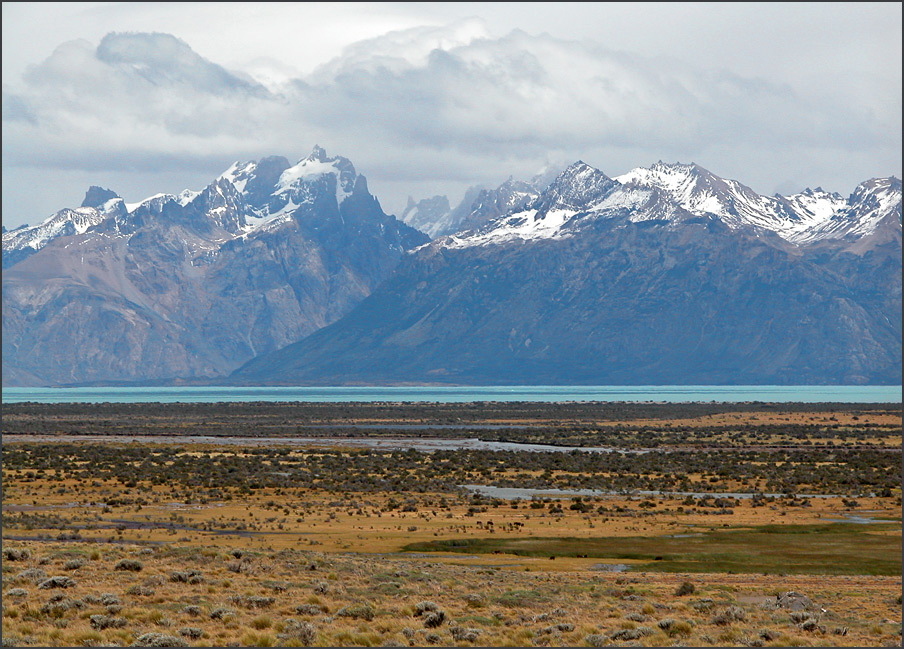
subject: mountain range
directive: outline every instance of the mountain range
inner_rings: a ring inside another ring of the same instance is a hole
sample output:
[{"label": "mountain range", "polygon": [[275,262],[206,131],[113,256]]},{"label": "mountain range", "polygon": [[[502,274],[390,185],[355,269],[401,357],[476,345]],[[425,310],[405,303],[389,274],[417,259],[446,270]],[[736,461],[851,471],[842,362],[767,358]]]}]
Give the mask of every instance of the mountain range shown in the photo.
[{"label": "mountain range", "polygon": [[5,385],[187,380],[250,384],[901,384],[901,180],[891,177],[865,181],[847,198],[817,188],[789,196],[762,196],[737,181],[723,179],[694,164],[656,164],[612,178],[579,160],[551,179],[510,180],[494,190],[473,188],[454,210],[445,196],[410,203],[401,221],[385,214],[349,161],[318,149],[294,166],[279,156],[233,166],[202,191],[156,196],[130,206],[110,191],[92,187],[81,207],[56,213],[40,225],[3,233],[3,379]]},{"label": "mountain range", "polygon": [[404,252],[428,241],[428,237],[385,214],[368,190],[366,180],[345,157],[330,157],[320,147],[293,166],[282,156],[232,166],[200,192],[186,191],[178,195],[160,194],[130,205],[108,190],[92,187],[80,208],[62,210],[40,224],[3,233],[3,384],[45,385],[147,381],[180,378],[206,379],[222,376],[259,354],[279,349],[341,317],[364,298],[390,273]]}]

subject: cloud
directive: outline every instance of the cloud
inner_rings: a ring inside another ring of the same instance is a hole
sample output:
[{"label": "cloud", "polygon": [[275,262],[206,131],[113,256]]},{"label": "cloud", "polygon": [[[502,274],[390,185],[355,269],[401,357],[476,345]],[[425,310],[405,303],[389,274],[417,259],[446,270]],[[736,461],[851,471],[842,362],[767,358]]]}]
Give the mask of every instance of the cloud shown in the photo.
[{"label": "cloud", "polygon": [[[110,33],[96,46],[84,40],[67,42],[27,72],[16,92],[3,89],[3,166],[110,170],[209,169],[212,175],[234,159],[276,154],[300,158],[315,142],[352,159],[378,195],[381,184],[391,189],[390,203],[403,201],[412,186],[431,191],[534,174],[546,161],[584,159],[613,175],[658,159],[695,161],[767,191],[792,177],[810,182],[800,165],[811,165],[810,173],[835,173],[815,182],[830,188],[838,175],[839,161],[900,160],[900,86],[888,94],[899,110],[877,112],[855,95],[844,101],[820,102],[789,84],[611,50],[601,45],[515,31],[497,39],[479,19],[465,19],[443,27],[420,27],[396,31],[346,47],[341,55],[303,77],[284,83],[278,61],[259,60],[238,74],[204,58],[182,40],[164,33]],[[743,167],[755,160],[757,169]]]}]

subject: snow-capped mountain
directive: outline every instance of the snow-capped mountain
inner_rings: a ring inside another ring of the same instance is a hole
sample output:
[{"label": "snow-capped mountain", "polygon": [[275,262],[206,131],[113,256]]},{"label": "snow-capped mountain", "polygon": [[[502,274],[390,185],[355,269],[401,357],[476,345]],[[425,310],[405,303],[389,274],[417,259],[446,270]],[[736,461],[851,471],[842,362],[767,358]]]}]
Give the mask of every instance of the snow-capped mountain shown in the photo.
[{"label": "snow-capped mountain", "polygon": [[538,197],[543,190],[557,177],[546,170],[527,181],[519,181],[510,177],[495,189],[486,189],[481,186],[473,186],[468,189],[458,206],[451,208],[447,196],[437,196],[415,202],[413,198],[409,198],[409,203],[401,217],[404,222],[426,233],[432,238],[449,235],[462,231],[478,229],[497,217],[519,210]]},{"label": "snow-capped mountain", "polygon": [[861,237],[873,231],[883,219],[896,217],[900,226],[901,202],[901,181],[895,178],[875,179],[861,184],[848,200],[819,188],[788,196],[762,196],[737,181],[722,179],[697,165],[655,163],[650,169],[639,168],[613,179],[580,160],[564,171],[542,195],[479,228],[454,234],[447,246],[461,247],[499,243],[513,239],[556,238],[574,235],[595,219],[626,218],[632,222],[657,220],[680,221],[695,217],[713,218],[733,229],[751,229],[773,233],[792,244],[803,245],[822,240]]},{"label": "snow-capped mountain", "polygon": [[[861,184],[846,202],[839,194],[826,192],[820,188],[785,197],[777,195],[772,197],[760,195],[738,181],[723,179],[695,164],[667,164],[659,162],[648,168],[637,168],[615,179],[626,186],[653,187],[663,192],[680,207],[695,215],[713,215],[732,228],[754,227],[773,232],[790,242],[798,244],[809,243],[823,239],[865,235],[872,231],[884,217],[895,211],[900,215],[901,205],[901,181],[893,178],[871,180]],[[863,209],[855,206],[866,200],[874,202],[869,217],[862,213]]]},{"label": "snow-capped mountain", "polygon": [[818,189],[787,197],[763,197],[737,182],[723,180],[694,165],[658,165],[613,179],[581,161],[570,166],[537,197],[476,229],[440,238],[407,254],[390,277],[347,316],[278,352],[259,356],[232,374],[232,382],[301,384],[445,382],[455,384],[901,384],[901,182],[894,178],[865,181],[848,200]]},{"label": "snow-capped mountain", "polygon": [[103,196],[101,200],[93,201],[92,198],[97,198],[97,190],[110,192],[97,187],[92,187],[88,190],[85,201],[79,208],[60,210],[38,225],[21,227],[11,231],[3,232],[2,240],[3,268],[22,260],[40,250],[57,237],[81,234],[98,225],[108,218],[120,217],[126,214],[126,206],[119,196]]},{"label": "snow-capped mountain", "polygon": [[202,190],[156,195],[130,205],[91,188],[85,203],[104,201],[98,205],[62,210],[39,225],[3,233],[3,379],[5,384],[48,384],[209,377],[225,374],[255,355],[284,346],[338,318],[360,301],[390,272],[406,250],[426,242],[429,238],[384,213],[348,159],[329,156],[317,146],[311,154],[294,165],[279,157],[235,164]]}]

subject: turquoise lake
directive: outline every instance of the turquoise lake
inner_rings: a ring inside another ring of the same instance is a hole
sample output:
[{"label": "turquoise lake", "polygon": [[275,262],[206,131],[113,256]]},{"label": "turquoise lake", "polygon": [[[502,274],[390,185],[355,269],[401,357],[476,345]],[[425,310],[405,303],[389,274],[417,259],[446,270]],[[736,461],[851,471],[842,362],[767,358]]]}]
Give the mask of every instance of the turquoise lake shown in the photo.
[{"label": "turquoise lake", "polygon": [[2,403],[36,402],[41,403],[165,403],[268,402],[429,402],[446,403],[488,401],[566,402],[572,401],[635,402],[764,402],[902,403],[902,386],[513,386],[393,387],[192,387],[90,387],[68,388],[2,388]]}]

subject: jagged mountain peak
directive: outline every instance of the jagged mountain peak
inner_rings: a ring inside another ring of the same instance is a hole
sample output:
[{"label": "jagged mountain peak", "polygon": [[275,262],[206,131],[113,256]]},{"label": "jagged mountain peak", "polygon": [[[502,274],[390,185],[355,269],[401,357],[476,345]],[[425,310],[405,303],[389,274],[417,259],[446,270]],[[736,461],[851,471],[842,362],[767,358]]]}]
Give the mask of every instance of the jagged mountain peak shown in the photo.
[{"label": "jagged mountain peak", "polygon": [[536,201],[536,206],[539,211],[544,212],[553,209],[574,209],[578,210],[586,208],[616,186],[616,182],[601,171],[580,160],[569,165],[541,194]]},{"label": "jagged mountain peak", "polygon": [[80,206],[81,207],[91,207],[98,208],[102,206],[108,201],[112,199],[120,198],[118,194],[112,190],[93,185],[92,184],[87,191],[85,197]]},{"label": "jagged mountain peak", "polygon": [[317,144],[315,144],[313,148],[311,153],[306,159],[314,161],[325,162],[334,160],[329,158],[327,153],[325,149]]}]

